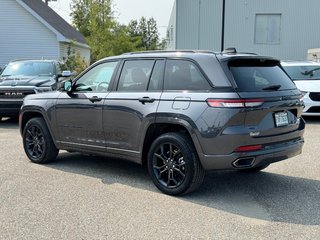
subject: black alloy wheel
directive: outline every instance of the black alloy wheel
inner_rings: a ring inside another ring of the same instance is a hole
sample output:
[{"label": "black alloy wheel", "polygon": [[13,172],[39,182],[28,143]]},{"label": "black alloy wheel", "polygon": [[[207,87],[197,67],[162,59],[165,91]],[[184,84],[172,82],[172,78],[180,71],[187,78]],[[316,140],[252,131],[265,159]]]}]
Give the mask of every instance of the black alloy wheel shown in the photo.
[{"label": "black alloy wheel", "polygon": [[184,157],[182,153],[180,148],[175,145],[171,143],[162,143],[158,148],[153,155],[153,170],[159,182],[165,187],[170,188],[174,188],[178,187],[182,184],[186,177],[186,171]]},{"label": "black alloy wheel", "polygon": [[187,135],[180,133],[167,133],[158,137],[151,145],[148,155],[148,170],[151,178],[158,189],[167,194],[172,195],[179,195],[194,191],[202,184],[204,178],[205,172],[200,163],[195,149],[191,140]]},{"label": "black alloy wheel", "polygon": [[34,159],[39,159],[44,153],[45,145],[43,133],[39,127],[34,125],[32,126],[31,126],[27,129],[25,138],[26,144],[26,149],[28,153],[28,157],[29,156]]},{"label": "black alloy wheel", "polygon": [[49,162],[55,159],[58,154],[58,150],[54,144],[51,136],[45,122],[42,118],[31,118],[27,123],[23,131],[23,143],[25,151],[28,157],[32,162],[39,163],[44,163]]}]

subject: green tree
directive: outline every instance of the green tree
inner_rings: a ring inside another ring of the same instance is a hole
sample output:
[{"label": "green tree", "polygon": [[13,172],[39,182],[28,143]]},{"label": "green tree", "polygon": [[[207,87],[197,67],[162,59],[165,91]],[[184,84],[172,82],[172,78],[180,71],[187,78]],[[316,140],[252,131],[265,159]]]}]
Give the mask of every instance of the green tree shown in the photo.
[{"label": "green tree", "polygon": [[90,35],[89,24],[89,11],[92,0],[73,0],[71,6],[71,14],[73,24],[77,29],[79,31],[85,36],[83,37],[87,37]]},{"label": "green tree", "polygon": [[163,49],[163,44],[161,44],[158,31],[157,24],[154,18],[147,19],[143,16],[139,21],[135,20],[133,20],[129,23],[129,27],[130,35],[135,38],[140,37],[141,42],[138,46],[140,50],[150,50]]},{"label": "green tree", "polygon": [[139,39],[131,36],[129,33],[129,29],[127,26],[119,24],[114,18],[111,6],[112,6],[112,0],[73,0],[72,11],[73,24],[85,37],[89,46],[91,47],[91,61],[93,62],[104,57],[120,54],[129,51],[136,51],[139,43]]},{"label": "green tree", "polygon": [[88,67],[88,62],[82,57],[78,51],[75,51],[74,44],[72,42],[68,44],[67,55],[68,56],[64,57],[63,58],[64,63],[62,67],[65,71],[65,69],[69,70],[77,75]]},{"label": "green tree", "polygon": [[153,18],[147,19],[143,17],[138,21],[131,21],[128,26],[119,24],[114,17],[112,9],[112,0],[73,0],[71,7],[72,11],[71,15],[73,20],[73,24],[85,37],[88,44],[91,48],[91,61],[93,62],[104,57],[121,54],[125,52],[129,52],[141,50],[147,50],[162,49],[161,44],[159,41],[159,35],[156,22]]}]

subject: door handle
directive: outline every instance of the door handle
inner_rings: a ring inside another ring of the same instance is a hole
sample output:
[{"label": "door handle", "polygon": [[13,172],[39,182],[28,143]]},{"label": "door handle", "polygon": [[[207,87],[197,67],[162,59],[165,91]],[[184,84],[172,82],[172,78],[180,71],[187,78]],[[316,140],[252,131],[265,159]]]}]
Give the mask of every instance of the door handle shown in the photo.
[{"label": "door handle", "polygon": [[89,102],[90,100],[93,104],[95,102],[99,102],[103,99],[96,96],[92,96],[94,97],[89,98]]},{"label": "door handle", "polygon": [[154,98],[146,97],[142,97],[144,98],[140,98],[138,99],[140,103],[141,102],[143,104],[148,103],[152,103],[156,100]]}]

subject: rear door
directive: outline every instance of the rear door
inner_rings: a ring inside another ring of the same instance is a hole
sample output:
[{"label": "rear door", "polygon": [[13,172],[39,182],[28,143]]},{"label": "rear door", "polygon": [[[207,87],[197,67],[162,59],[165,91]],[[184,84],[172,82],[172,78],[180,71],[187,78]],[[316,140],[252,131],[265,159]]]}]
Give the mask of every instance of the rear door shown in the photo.
[{"label": "rear door", "polygon": [[108,152],[118,155],[118,154],[131,156],[134,159],[138,159],[141,152],[141,140],[150,124],[155,122],[155,117],[159,102],[160,97],[162,93],[161,89],[165,60],[161,59],[131,59],[123,61],[117,84],[107,97],[103,112],[103,124]]},{"label": "rear door", "polygon": [[259,137],[268,136],[273,136],[291,132],[299,128],[300,118],[303,108],[303,103],[301,100],[302,95],[280,66],[278,61],[274,60],[256,59],[239,59],[228,62],[228,67],[231,73],[237,92],[241,98],[246,100],[247,109],[246,110],[245,125],[254,127],[260,133]]}]

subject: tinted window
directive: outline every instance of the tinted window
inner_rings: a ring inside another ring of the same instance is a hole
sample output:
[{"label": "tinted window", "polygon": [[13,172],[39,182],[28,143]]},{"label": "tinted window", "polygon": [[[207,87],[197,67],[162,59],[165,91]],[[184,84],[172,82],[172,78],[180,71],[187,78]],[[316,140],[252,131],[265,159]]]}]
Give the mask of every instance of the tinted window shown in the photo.
[{"label": "tinted window", "polygon": [[76,90],[95,91],[104,92],[108,90],[111,79],[114,72],[118,63],[119,62],[106,62],[108,63],[103,63],[96,66],[91,69],[83,75],[77,80],[76,86]]},{"label": "tinted window", "polygon": [[152,73],[149,85],[148,90],[152,91],[153,90],[161,90],[162,86],[163,74],[164,70],[165,62],[164,60],[157,60]]},{"label": "tinted window", "polygon": [[315,66],[315,65],[313,66],[285,66],[284,69],[293,80],[312,80],[310,79],[316,80],[320,79],[320,64],[319,66]]},{"label": "tinted window", "polygon": [[272,86],[278,86],[280,87],[273,90],[283,90],[294,89],[296,88],[294,84],[291,80],[280,67],[277,61],[269,61],[271,60],[261,61],[256,59],[254,60],[236,60],[229,63],[229,67],[232,74],[237,85],[239,91],[263,91],[263,89],[269,88],[269,90],[272,90]]},{"label": "tinted window", "polygon": [[146,91],[148,86],[148,84],[151,74],[155,61],[153,60],[131,60],[125,62],[120,76],[118,87],[118,91]]},{"label": "tinted window", "polygon": [[198,68],[195,64],[189,61],[183,60],[168,60],[167,62],[165,79],[164,88],[166,90],[209,90],[211,87]]}]

